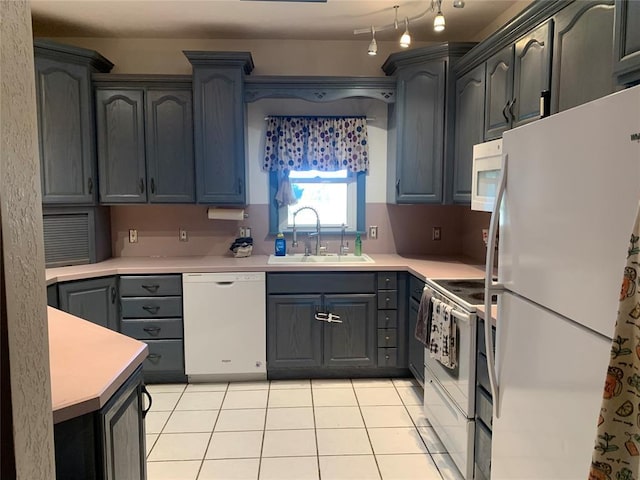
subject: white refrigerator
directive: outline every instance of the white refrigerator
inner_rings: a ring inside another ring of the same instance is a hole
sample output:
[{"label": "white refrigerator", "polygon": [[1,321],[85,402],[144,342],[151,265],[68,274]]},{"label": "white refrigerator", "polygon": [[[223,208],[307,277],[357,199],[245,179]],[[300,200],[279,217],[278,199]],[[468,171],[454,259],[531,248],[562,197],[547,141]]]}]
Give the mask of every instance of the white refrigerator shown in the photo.
[{"label": "white refrigerator", "polygon": [[610,349],[627,249],[640,197],[640,90],[637,86],[504,133],[504,194],[499,205],[499,222],[492,218],[492,230],[499,228],[498,281],[495,289],[499,290],[495,363],[489,366],[495,374],[491,480],[540,479],[587,479]]}]

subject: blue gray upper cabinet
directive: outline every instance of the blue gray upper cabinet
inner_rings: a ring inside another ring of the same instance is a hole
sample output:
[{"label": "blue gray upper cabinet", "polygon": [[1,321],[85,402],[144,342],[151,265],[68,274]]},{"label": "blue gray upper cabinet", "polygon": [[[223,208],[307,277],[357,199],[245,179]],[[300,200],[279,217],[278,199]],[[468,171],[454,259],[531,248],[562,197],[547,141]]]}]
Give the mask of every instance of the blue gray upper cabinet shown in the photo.
[{"label": "blue gray upper cabinet", "polygon": [[475,44],[465,44],[444,43],[435,46],[420,48],[390,55],[382,67],[387,75],[394,75],[397,80],[397,96],[396,103],[389,106],[388,156],[387,169],[388,182],[387,193],[388,202],[416,204],[427,203],[442,203],[444,196],[444,167],[447,151],[446,134],[448,117],[444,114],[451,100],[449,70],[452,64]]},{"label": "blue gray upper cabinet", "polygon": [[453,176],[452,197],[455,202],[470,202],[471,195],[472,165],[473,146],[483,141],[484,130],[485,94],[485,76],[486,64],[483,63],[458,79],[455,84],[455,116],[454,139]]},{"label": "blue gray upper cabinet", "polygon": [[184,51],[193,66],[194,132],[196,184],[196,198],[199,203],[225,205],[246,205],[245,157],[245,105],[243,95],[244,76],[253,70],[253,61],[250,52],[210,52]]},{"label": "blue gray upper cabinet", "polygon": [[501,137],[505,130],[531,122],[540,118],[540,99],[542,91],[549,90],[551,61],[551,45],[553,22],[547,21],[488,59],[486,66],[485,128],[484,141]]},{"label": "blue gray upper cabinet", "polygon": [[161,90],[149,89],[145,92],[146,136],[147,181],[150,203],[193,203],[195,199],[195,191],[193,147],[192,90]]},{"label": "blue gray upper cabinet", "polygon": [[116,90],[96,89],[98,154],[100,181],[100,203],[146,203],[147,193],[145,160],[144,105],[143,91],[139,89],[128,89]]},{"label": "blue gray upper cabinet", "polygon": [[97,186],[95,166],[96,158],[94,138],[94,116],[90,73],[99,71],[107,72],[112,68],[113,64],[95,52],[90,50],[62,45],[37,39],[34,43],[36,82],[36,100],[38,116],[39,146],[41,172],[42,200],[44,204],[51,205],[77,204],[86,205],[95,204]]},{"label": "blue gray upper cabinet", "polygon": [[640,2],[633,0],[616,0],[615,5],[615,38],[614,61],[614,71],[619,84],[633,84],[640,81]]},{"label": "blue gray upper cabinet", "polygon": [[[551,107],[553,113],[568,109],[607,95],[614,91],[613,62],[613,41],[614,7],[613,0],[602,0],[598,1],[581,1],[573,3],[562,10],[554,17],[555,26],[551,97]],[[636,31],[633,35],[640,40],[640,34]]]}]

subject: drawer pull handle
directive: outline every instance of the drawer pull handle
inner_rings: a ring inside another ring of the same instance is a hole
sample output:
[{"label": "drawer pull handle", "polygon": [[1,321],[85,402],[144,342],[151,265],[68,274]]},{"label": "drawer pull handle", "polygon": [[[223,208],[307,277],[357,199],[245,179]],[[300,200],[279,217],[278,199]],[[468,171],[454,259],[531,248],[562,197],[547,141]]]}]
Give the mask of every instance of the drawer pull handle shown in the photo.
[{"label": "drawer pull handle", "polygon": [[146,395],[148,399],[148,406],[145,410],[143,408],[142,415],[144,419],[151,408],[153,401],[151,394],[150,394],[145,385],[142,385],[142,394]]},{"label": "drawer pull handle", "polygon": [[143,284],[142,287],[151,293],[155,293],[158,291],[159,287],[159,285],[158,284],[146,285]]},{"label": "drawer pull handle", "polygon": [[148,355],[148,359],[153,362],[158,362],[162,357],[162,355],[161,354],[151,353]]},{"label": "drawer pull handle", "polygon": [[387,304],[388,303],[390,302],[390,298],[388,296],[386,299]]},{"label": "drawer pull handle", "polygon": [[385,340],[388,340],[386,341],[390,340],[390,336],[385,336]]},{"label": "drawer pull handle", "polygon": [[386,354],[388,355],[385,355],[385,359],[388,360],[390,359],[390,355]]},{"label": "drawer pull handle", "polygon": [[161,327],[157,327],[153,326],[155,327],[144,327],[143,330],[153,336],[157,336],[159,333],[161,329]]},{"label": "drawer pull handle", "polygon": [[386,278],[385,281],[387,283],[391,282],[390,281],[390,278]]},{"label": "drawer pull handle", "polygon": [[391,320],[390,319],[389,316],[386,316],[385,318],[387,322]]},{"label": "drawer pull handle", "polygon": [[148,312],[152,314],[156,314],[159,311],[160,307],[158,306],[146,305],[141,307]]}]

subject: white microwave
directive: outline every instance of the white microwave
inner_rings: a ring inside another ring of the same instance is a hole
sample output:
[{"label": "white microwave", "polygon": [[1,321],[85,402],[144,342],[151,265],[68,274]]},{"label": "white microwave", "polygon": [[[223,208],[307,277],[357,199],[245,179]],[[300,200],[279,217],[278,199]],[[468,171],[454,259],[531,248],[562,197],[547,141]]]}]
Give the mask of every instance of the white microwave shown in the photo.
[{"label": "white microwave", "polygon": [[497,193],[500,174],[502,166],[502,139],[498,139],[473,146],[473,164],[471,206],[472,210],[492,212],[494,207],[495,198]]}]

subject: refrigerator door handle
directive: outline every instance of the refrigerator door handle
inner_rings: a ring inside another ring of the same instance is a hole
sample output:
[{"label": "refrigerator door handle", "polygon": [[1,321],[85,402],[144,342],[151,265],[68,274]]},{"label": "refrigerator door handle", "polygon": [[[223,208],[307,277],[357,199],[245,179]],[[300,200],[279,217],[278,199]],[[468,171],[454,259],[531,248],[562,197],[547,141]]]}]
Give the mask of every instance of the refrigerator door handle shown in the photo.
[{"label": "refrigerator door handle", "polygon": [[500,404],[499,389],[496,371],[493,338],[492,333],[491,310],[491,301],[492,293],[496,292],[500,293],[503,289],[501,284],[493,282],[493,268],[495,257],[495,249],[499,223],[500,208],[503,200],[506,186],[507,175],[508,155],[503,155],[498,186],[498,190],[496,194],[493,212],[491,218],[488,237],[485,276],[485,285],[484,306],[487,317],[484,323],[485,333],[486,354],[491,391],[493,399],[494,418],[499,418],[499,408]]}]

